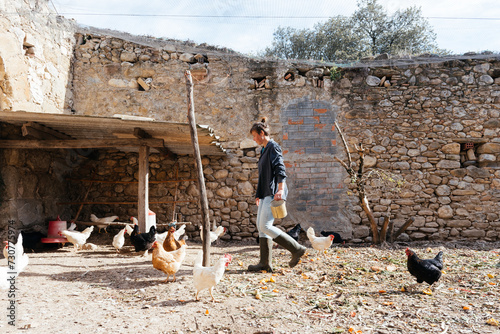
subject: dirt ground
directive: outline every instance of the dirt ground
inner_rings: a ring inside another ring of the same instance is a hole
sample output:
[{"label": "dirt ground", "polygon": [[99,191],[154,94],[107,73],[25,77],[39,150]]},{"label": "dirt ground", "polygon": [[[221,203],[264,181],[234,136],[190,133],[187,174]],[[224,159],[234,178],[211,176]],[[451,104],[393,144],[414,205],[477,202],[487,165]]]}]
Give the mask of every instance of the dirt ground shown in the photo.
[{"label": "dirt ground", "polygon": [[[330,249],[327,254],[319,254],[311,248],[298,266],[292,269],[288,267],[289,254],[282,249],[273,249],[275,273],[248,273],[245,268],[258,260],[258,248],[256,244],[220,243],[212,248],[212,261],[229,252],[234,258],[213,293],[218,301],[212,304],[208,289],[200,293],[201,301],[195,301],[192,274],[193,259],[202,245],[189,240],[186,259],[179,272],[175,283],[160,283],[166,276],[152,267],[151,256],[142,257],[132,251],[128,238],[123,253],[118,254],[111,245],[112,234],[94,233],[88,241],[98,245],[98,249],[74,253],[71,246],[30,254],[30,265],[16,280],[16,325],[8,325],[7,308],[9,299],[5,290],[0,298],[0,332],[17,333],[323,333],[500,333],[500,328],[494,321],[500,321],[500,243],[466,242],[397,244],[385,247],[371,247],[367,245],[347,245]],[[409,246],[422,258],[434,257],[440,249],[444,251],[445,273],[429,295],[422,292],[428,284],[421,284],[413,290],[409,286],[417,282],[407,271],[404,249]]]}]

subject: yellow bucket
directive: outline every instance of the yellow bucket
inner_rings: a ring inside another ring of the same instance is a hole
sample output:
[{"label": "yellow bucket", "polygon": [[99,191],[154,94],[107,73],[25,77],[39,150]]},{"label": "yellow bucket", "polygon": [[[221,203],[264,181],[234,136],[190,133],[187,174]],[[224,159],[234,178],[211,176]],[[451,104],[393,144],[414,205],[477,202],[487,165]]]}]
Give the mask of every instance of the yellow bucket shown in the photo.
[{"label": "yellow bucket", "polygon": [[285,200],[277,200],[279,201],[273,200],[271,203],[271,209],[273,216],[273,217],[278,219],[286,217],[287,213]]}]

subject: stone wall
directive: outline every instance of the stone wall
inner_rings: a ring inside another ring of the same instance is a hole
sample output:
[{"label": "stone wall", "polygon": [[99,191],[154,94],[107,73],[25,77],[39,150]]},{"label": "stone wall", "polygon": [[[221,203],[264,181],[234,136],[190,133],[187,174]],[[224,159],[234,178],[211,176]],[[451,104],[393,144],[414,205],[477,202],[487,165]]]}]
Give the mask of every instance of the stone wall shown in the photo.
[{"label": "stone wall", "polygon": [[[264,115],[270,118],[273,138],[282,144],[289,174],[288,182],[291,189],[287,224],[302,223],[306,226],[313,225],[320,229],[335,229],[355,241],[369,240],[368,222],[355,198],[347,195],[348,181],[344,172],[333,156],[343,156],[343,149],[339,149],[333,122],[339,120],[351,143],[362,143],[368,151],[367,167],[381,168],[404,176],[409,185],[396,199],[373,188],[370,198],[377,218],[381,220],[388,212],[398,228],[409,216],[415,217],[415,222],[403,237],[412,239],[481,238],[492,240],[499,236],[499,121],[499,87],[500,63],[497,58],[465,57],[452,60],[433,61],[396,66],[374,65],[370,67],[344,69],[342,80],[332,81],[325,66],[312,64],[266,61],[201,49],[187,51],[182,46],[159,42],[146,45],[113,37],[88,34],[82,36],[76,50],[74,90],[75,112],[108,115],[123,113],[171,121],[185,121],[186,99],[184,71],[190,68],[195,78],[195,104],[198,122],[215,127],[229,153],[227,160],[232,168],[255,174],[258,152],[247,134],[250,125]],[[247,181],[255,188],[256,179],[230,177],[235,188]],[[230,226],[242,224],[242,213],[234,213]],[[250,210],[250,222],[256,219]],[[221,222],[229,224],[221,215]]]},{"label": "stone wall", "polygon": [[[209,203],[210,215],[215,223],[228,228],[229,233],[221,238],[225,239],[240,240],[251,237],[258,237],[255,225],[255,215],[256,211],[253,184],[258,176],[254,167],[249,164],[243,167],[238,160],[255,160],[255,149],[244,152],[240,150],[232,160],[219,157],[204,157],[202,161]],[[137,192],[138,154],[115,151],[101,151],[98,159],[75,169],[71,176],[73,195],[72,201],[80,201],[90,184],[81,180],[94,180],[119,181],[115,183],[94,183],[86,201],[95,202],[128,202],[132,204],[101,204],[85,205],[78,220],[89,221],[91,212],[99,217],[114,215],[118,215],[120,221],[128,221],[131,216],[137,216]],[[190,238],[195,240],[199,239],[199,227],[201,223],[201,212],[199,202],[199,193],[194,159],[186,155],[173,160],[153,153],[150,157],[150,188],[149,192],[150,208],[156,214],[157,222],[168,223],[173,219],[174,203],[155,203],[179,201],[175,206],[176,218],[180,221],[193,222],[185,228]],[[283,220],[280,225],[285,229],[290,226]],[[74,205],[73,211],[77,209],[78,205]]]},{"label": "stone wall", "polygon": [[[267,116],[271,123],[272,137],[283,145],[289,173],[290,198],[289,215],[281,224],[290,226],[300,223],[312,224],[319,228],[337,229],[349,236],[351,232],[351,225],[344,222],[359,217],[344,205],[338,205],[349,200],[342,196],[343,177],[342,170],[334,162],[335,144],[332,123],[335,119],[337,106],[332,105],[330,90],[325,88],[332,82],[325,75],[327,69],[321,69],[321,81],[325,85],[318,85],[316,77],[307,77],[308,73],[318,72],[313,65],[304,65],[299,68],[275,62],[266,62],[214,50],[194,49],[184,45],[174,45],[160,41],[132,41],[115,37],[87,33],[80,36],[75,55],[73,88],[75,97],[74,111],[79,114],[105,115],[122,114],[151,117],[159,120],[185,122],[187,114],[186,91],[184,71],[190,68],[195,82],[194,95],[197,123],[210,125],[221,138],[228,153],[229,181],[215,180],[225,187],[248,189],[249,195],[253,195],[257,179],[255,175],[249,179],[249,172],[256,173],[257,164],[256,145],[250,138],[249,127],[262,116]],[[229,219],[222,219],[221,224],[231,224],[231,237],[249,237],[252,232],[241,230],[240,224],[254,223],[256,208],[252,199],[249,212],[246,208],[232,211]],[[307,109],[311,115],[309,124],[295,124],[293,120]],[[316,136],[314,140],[316,147],[308,147],[308,141],[302,141],[298,136],[306,133]],[[233,191],[231,202],[240,200],[241,192]],[[290,132],[290,139],[284,139],[284,131]],[[316,174],[310,178],[311,170]],[[335,189],[331,189],[331,181]]]},{"label": "stone wall", "polygon": [[[3,149],[0,154],[0,238],[7,239],[7,223],[14,220],[13,229],[31,232],[38,231],[46,234],[48,220],[54,220],[59,216],[63,219],[71,219],[74,213],[70,207],[57,204],[67,201],[71,188],[66,179],[78,164],[84,161],[64,150],[25,150]],[[19,138],[21,128],[0,124],[0,129],[3,138]]]},{"label": "stone wall", "polygon": [[[368,69],[364,71],[346,71],[343,79],[338,84],[338,100],[343,99],[342,109],[347,111],[339,117],[340,123],[347,127],[346,133],[353,143],[363,143],[371,157],[370,165],[401,174],[410,182],[410,187],[402,192],[399,198],[387,198],[384,193],[375,192],[371,198],[376,217],[382,217],[388,210],[398,226],[409,217],[415,217],[415,221],[407,231],[411,239],[441,239],[478,238],[495,241],[500,235],[500,80],[500,58],[473,59],[464,57],[459,59],[439,63]],[[354,238],[360,239],[368,236],[367,220],[359,205],[356,209],[363,218],[359,227],[354,227]],[[385,85],[380,79],[389,80]]]},{"label": "stone wall", "polygon": [[72,97],[68,85],[71,80],[71,61],[73,57],[74,35],[75,30],[72,22],[62,19],[49,10],[49,2],[45,0],[30,1],[26,0],[4,0],[0,5],[0,10],[6,15],[0,15],[0,110],[24,111],[60,113],[65,109],[69,109]]}]

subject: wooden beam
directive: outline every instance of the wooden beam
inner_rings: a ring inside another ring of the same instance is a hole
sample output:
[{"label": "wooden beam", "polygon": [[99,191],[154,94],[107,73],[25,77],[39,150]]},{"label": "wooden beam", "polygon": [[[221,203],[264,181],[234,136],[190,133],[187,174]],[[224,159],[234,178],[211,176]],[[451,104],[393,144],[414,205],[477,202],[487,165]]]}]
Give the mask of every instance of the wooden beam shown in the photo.
[{"label": "wooden beam", "polygon": [[22,133],[24,137],[30,135],[35,137],[38,139],[62,139],[66,140],[73,139],[72,137],[61,132],[52,129],[48,127],[38,123],[34,122],[27,122],[22,125]]},{"label": "wooden beam", "polygon": [[190,71],[186,70],[184,74],[186,79],[187,96],[188,104],[188,117],[190,128],[191,137],[194,153],[195,163],[199,181],[198,183],[200,194],[200,201],[202,212],[203,236],[203,266],[210,266],[210,230],[211,232],[209,213],[207,194],[204,178],[203,170],[196,126],[194,103],[193,83]]},{"label": "wooden beam", "polygon": [[[131,202],[125,201],[121,202],[117,201],[76,201],[72,202],[58,202],[55,204],[60,205],[74,205],[78,204],[89,205],[100,205],[98,204],[105,205],[137,205],[137,202]],[[198,202],[198,200],[166,200],[164,201],[149,201],[149,204],[162,204],[183,203]]]},{"label": "wooden beam", "polygon": [[139,230],[142,232],[146,232],[147,222],[149,210],[149,169],[149,158],[150,148],[146,145],[142,145],[139,149],[139,173],[138,200],[138,212]]},{"label": "wooden beam", "polygon": [[[82,179],[70,178],[66,178],[66,180],[82,182],[102,183],[119,184],[136,184],[139,182],[137,181],[118,181],[104,180]],[[188,182],[197,181],[197,179],[178,179],[174,180],[150,180],[149,183],[152,184],[175,183]]]},{"label": "wooden beam", "polygon": [[73,140],[0,140],[0,148],[21,149],[56,149],[63,148],[67,149],[90,148],[103,148],[126,147],[139,147],[145,145],[156,148],[159,147],[163,147],[163,139],[90,139],[92,140],[84,139],[75,139]]},{"label": "wooden beam", "polygon": [[[148,132],[138,127],[134,127],[134,135],[136,138],[143,139],[149,139],[153,138]],[[164,146],[162,147],[155,147],[157,150],[165,156],[174,158],[177,156],[167,148]]]}]

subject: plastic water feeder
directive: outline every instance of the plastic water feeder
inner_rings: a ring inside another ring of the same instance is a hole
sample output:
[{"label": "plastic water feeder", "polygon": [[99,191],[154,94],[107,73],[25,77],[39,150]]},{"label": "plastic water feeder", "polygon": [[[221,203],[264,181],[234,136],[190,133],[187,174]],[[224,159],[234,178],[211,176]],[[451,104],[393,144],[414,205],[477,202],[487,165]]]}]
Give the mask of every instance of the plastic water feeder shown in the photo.
[{"label": "plastic water feeder", "polygon": [[60,236],[59,233],[60,232],[67,229],[67,222],[65,221],[60,220],[60,218],[58,215],[57,220],[51,221],[49,221],[48,231],[47,236],[46,238],[41,238],[41,242],[44,243],[65,243],[69,241],[64,236]]}]

